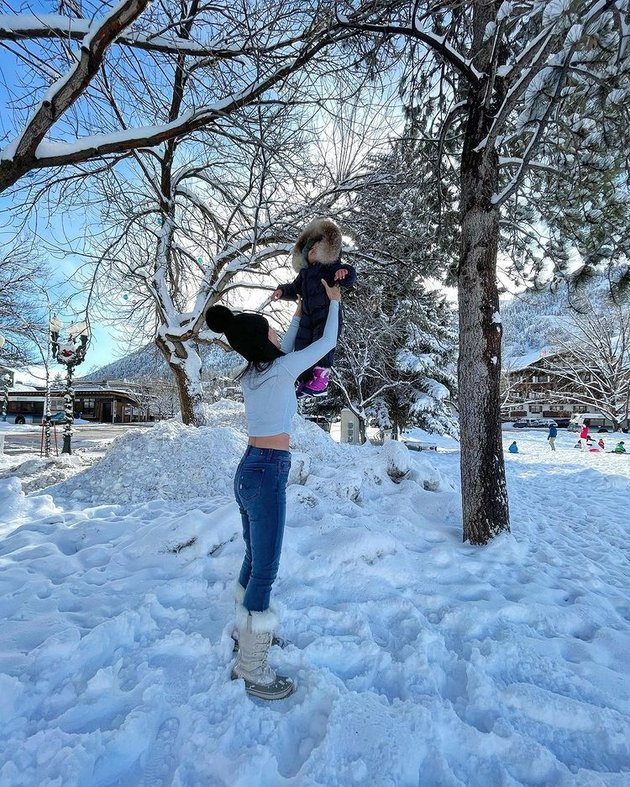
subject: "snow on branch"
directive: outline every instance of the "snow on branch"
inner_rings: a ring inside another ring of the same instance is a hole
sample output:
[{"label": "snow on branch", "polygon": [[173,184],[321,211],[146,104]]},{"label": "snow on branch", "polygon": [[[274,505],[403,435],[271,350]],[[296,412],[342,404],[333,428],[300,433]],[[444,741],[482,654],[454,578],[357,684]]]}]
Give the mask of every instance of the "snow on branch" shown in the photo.
[{"label": "snow on branch", "polygon": [[29,119],[21,134],[0,152],[0,192],[16,181],[25,172],[32,168],[31,162],[36,156],[37,147],[53,125],[81,95],[98,73],[108,47],[122,31],[138,18],[148,5],[149,0],[123,0],[97,23],[90,24],[89,29],[83,39],[79,57],[68,72],[50,87]]},{"label": "snow on branch", "polygon": [[[522,157],[522,161],[519,165],[516,172],[500,192],[492,196],[492,204],[501,205],[517,190],[538,148],[538,144],[547,125],[550,117],[560,97],[566,73],[573,51],[573,46],[567,56],[565,67],[560,72],[552,74],[556,81],[553,92],[547,101],[542,117],[530,119],[535,125],[535,129],[531,134],[530,138]],[[542,78],[541,74],[537,75]]]},{"label": "snow on branch", "polygon": [[[563,6],[564,0],[555,0],[545,8],[543,16],[544,26],[538,35],[526,46],[513,63],[502,67],[501,74],[509,87],[486,136],[477,147],[478,151],[484,149],[493,150],[503,130],[507,120],[520,101],[531,104],[533,96],[542,94],[550,78],[549,74],[552,69],[558,69],[562,72],[557,78],[556,86],[562,87],[568,70],[573,66],[572,59],[577,48],[583,37],[589,34],[591,28],[609,9],[611,4],[610,0],[601,0],[591,6],[580,25],[573,25],[565,36],[563,27],[558,21],[562,14],[560,10]],[[539,138],[542,125],[542,119],[533,119],[538,125],[533,137]],[[549,101],[549,106],[559,99],[561,93],[555,89]],[[499,197],[497,202],[502,202],[513,190]]]},{"label": "snow on branch", "polygon": [[52,14],[14,14],[10,15],[0,14],[0,40],[18,41],[28,38],[59,37],[77,39],[81,39],[89,32],[90,26],[89,20]]},{"label": "snow on branch", "polygon": [[[81,41],[90,32],[90,24],[89,20],[50,14],[32,15],[19,14],[15,15],[0,15],[0,41],[19,41],[49,38],[60,38]],[[218,59],[241,55],[244,50],[240,47],[223,47],[210,43],[204,44],[175,36],[156,35],[138,32],[120,34],[115,40],[116,44],[149,51]]]},{"label": "snow on branch", "polygon": [[437,52],[473,85],[477,85],[482,75],[475,69],[470,60],[467,59],[448,42],[445,37],[423,29],[414,21],[412,25],[396,25],[372,23],[342,16],[337,16],[337,23],[342,27],[365,32],[373,32],[385,35],[399,35],[416,39],[424,43],[431,49]]},{"label": "snow on branch", "polygon": [[[562,171],[557,167],[541,162],[532,161],[529,165],[530,168],[546,172],[557,175],[561,175]],[[522,167],[525,161],[520,157],[499,157],[499,167],[503,168],[506,167]]]}]

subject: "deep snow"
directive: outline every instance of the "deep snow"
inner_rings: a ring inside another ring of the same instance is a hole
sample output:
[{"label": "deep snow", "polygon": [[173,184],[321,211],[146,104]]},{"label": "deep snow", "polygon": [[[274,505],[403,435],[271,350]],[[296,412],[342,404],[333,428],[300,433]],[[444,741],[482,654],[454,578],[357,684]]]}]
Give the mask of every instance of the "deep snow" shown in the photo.
[{"label": "deep snow", "polygon": [[630,456],[583,453],[573,448],[574,436],[561,431],[556,454],[550,452],[543,432],[505,432],[505,445],[517,438],[522,453],[506,456],[513,530],[482,549],[461,543],[457,444],[442,439],[439,453],[414,453],[393,442],[381,448],[340,446],[313,425],[296,419],[287,529],[274,600],[283,613],[280,634],[292,644],[272,652],[271,662],[298,680],[296,694],[273,704],[248,699],[240,682],[230,682],[232,588],[241,560],[238,511],[231,495],[231,477],[246,440],[240,406],[224,402],[215,408],[213,425],[197,430],[172,422],[120,436],[101,461],[41,493],[24,496],[14,459],[0,462],[0,609],[4,618],[0,648],[0,785],[243,785],[625,785],[630,783],[629,684],[627,677],[630,607],[627,553]]}]

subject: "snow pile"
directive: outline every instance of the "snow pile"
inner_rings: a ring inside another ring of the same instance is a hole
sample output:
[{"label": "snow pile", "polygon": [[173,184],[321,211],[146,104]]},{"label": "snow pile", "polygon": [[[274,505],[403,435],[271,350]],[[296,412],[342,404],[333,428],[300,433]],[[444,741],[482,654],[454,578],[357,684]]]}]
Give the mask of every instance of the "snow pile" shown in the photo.
[{"label": "snow pile", "polygon": [[23,492],[28,494],[42,489],[54,483],[59,483],[75,475],[93,464],[92,458],[80,453],[62,454],[47,459],[40,457],[20,462],[16,455],[5,457],[5,463],[0,462],[0,478],[13,477],[18,478],[21,482]]},{"label": "snow pile", "polygon": [[44,517],[58,510],[50,496],[29,498],[24,493],[20,479],[15,477],[0,479],[0,537],[20,526],[24,522],[29,521],[33,518]]},{"label": "snow pile", "polygon": [[[243,405],[221,400],[206,411],[207,426],[199,428],[186,426],[175,420],[158,423],[152,429],[129,431],[116,439],[102,460],[86,471],[42,490],[67,505],[124,504],[160,500],[182,501],[202,498],[231,496],[233,476],[246,445]],[[298,416],[294,420],[295,431],[291,441],[292,465],[289,483],[308,486],[311,492],[355,501],[378,493],[385,479],[399,480],[410,472],[407,447],[394,441],[381,448],[367,445],[360,449],[337,444],[319,427]],[[434,491],[439,487],[433,468],[426,464],[419,479],[416,465],[416,479]],[[329,472],[331,466],[344,466],[343,474]]]},{"label": "snow pile", "polygon": [[231,427],[187,427],[175,420],[157,423],[152,429],[130,431],[117,438],[102,460],[89,470],[46,490],[56,498],[91,504],[144,502],[150,500],[181,500],[230,495],[236,466],[246,444],[246,436]]},{"label": "snow pile", "polygon": [[246,432],[246,422],[244,409],[244,405],[231,400],[223,399],[213,404],[203,404],[204,412],[205,425],[212,428],[229,427],[237,431],[244,433]]}]

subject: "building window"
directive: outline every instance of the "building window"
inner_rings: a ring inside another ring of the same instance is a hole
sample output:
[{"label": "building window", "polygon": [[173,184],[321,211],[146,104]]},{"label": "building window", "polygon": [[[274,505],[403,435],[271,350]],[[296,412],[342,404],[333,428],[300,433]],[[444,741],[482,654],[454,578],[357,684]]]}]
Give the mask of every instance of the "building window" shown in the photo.
[{"label": "building window", "polygon": [[529,409],[531,413],[542,413],[543,408],[542,405],[531,405]]},{"label": "building window", "polygon": [[95,398],[84,398],[79,400],[76,409],[84,415],[95,415]]},{"label": "building window", "polygon": [[574,408],[574,412],[579,413],[583,413],[587,412],[587,407],[583,405],[575,405]]}]

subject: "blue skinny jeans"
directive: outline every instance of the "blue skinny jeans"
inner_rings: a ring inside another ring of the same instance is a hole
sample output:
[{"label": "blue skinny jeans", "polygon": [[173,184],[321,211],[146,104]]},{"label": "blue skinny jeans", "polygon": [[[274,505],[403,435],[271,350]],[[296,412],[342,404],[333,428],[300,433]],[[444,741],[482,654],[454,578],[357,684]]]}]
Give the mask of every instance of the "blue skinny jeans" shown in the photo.
[{"label": "blue skinny jeans", "polygon": [[248,611],[265,611],[269,606],[271,588],[277,574],[281,552],[286,512],[286,487],[291,461],[290,451],[258,448],[249,445],[237,468],[234,483],[235,497],[241,513],[245,546],[245,554],[238,580],[245,590],[243,604]]}]

